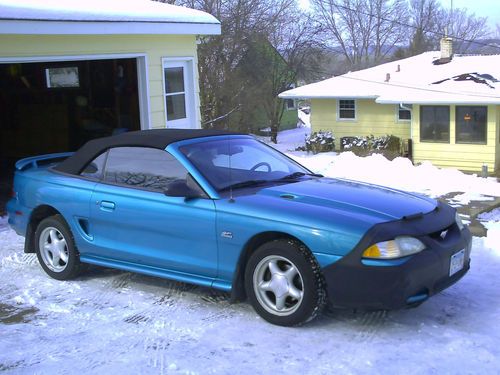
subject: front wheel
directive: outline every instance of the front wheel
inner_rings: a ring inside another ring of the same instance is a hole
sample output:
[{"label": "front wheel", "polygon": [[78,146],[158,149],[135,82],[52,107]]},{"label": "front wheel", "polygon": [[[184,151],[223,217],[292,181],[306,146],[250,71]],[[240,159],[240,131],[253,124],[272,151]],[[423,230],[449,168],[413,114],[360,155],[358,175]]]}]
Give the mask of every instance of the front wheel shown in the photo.
[{"label": "front wheel", "polygon": [[271,323],[283,326],[290,326],[299,325],[313,319],[322,309],[326,300],[326,293],[323,278],[319,266],[313,256],[304,245],[292,240],[280,239],[262,245],[253,253],[248,262],[245,273],[245,288],[252,305],[259,315]]},{"label": "front wheel", "polygon": [[66,280],[76,277],[80,271],[81,265],[71,232],[69,228],[61,215],[54,215],[41,221],[36,230],[35,235],[35,248],[38,260],[46,273],[53,278],[60,280]]}]

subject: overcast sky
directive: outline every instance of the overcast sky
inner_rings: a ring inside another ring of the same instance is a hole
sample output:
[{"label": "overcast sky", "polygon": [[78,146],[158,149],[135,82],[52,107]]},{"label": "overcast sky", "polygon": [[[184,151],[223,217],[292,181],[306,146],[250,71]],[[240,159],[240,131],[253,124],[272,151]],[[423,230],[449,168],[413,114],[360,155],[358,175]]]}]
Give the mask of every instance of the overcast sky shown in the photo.
[{"label": "overcast sky", "polygon": [[[500,2],[497,0],[453,0],[453,8],[465,8],[469,9],[469,11],[474,13],[478,16],[484,17],[488,17],[489,24],[493,29],[497,23],[500,24]],[[449,8],[452,0],[441,0],[441,2],[445,7]]]}]

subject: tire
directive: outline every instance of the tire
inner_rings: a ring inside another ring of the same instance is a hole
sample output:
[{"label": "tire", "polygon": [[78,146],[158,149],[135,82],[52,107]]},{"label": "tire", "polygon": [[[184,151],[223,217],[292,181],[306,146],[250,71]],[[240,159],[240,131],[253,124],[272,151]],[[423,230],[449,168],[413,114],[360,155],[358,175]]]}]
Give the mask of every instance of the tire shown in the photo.
[{"label": "tire", "polygon": [[73,236],[67,224],[61,215],[55,215],[42,220],[39,224],[35,233],[35,250],[40,264],[44,271],[51,277],[58,280],[66,280],[74,278],[79,274],[82,268],[76,248]]},{"label": "tire", "polygon": [[263,244],[251,255],[245,270],[245,287],[247,295],[255,311],[263,318],[270,323],[282,326],[291,326],[300,325],[313,319],[317,314],[321,312],[326,302],[325,282],[318,264],[316,260],[305,246],[296,241],[284,239],[280,239]]}]

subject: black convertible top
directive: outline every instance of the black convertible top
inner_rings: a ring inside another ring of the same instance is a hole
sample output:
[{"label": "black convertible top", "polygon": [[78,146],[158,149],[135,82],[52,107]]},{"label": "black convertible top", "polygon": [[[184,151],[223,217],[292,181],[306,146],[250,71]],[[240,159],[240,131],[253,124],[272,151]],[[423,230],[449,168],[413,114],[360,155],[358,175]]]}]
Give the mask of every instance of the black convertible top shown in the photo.
[{"label": "black convertible top", "polygon": [[147,130],[128,132],[113,136],[95,139],[90,141],[85,144],[71,156],[53,168],[63,173],[78,174],[94,159],[109,148],[118,147],[129,147],[133,146],[140,147],[148,147],[160,149],[164,149],[170,144],[179,141],[204,137],[226,135],[242,135],[242,133],[236,133],[227,131],[210,129],[155,129],[153,130]]}]

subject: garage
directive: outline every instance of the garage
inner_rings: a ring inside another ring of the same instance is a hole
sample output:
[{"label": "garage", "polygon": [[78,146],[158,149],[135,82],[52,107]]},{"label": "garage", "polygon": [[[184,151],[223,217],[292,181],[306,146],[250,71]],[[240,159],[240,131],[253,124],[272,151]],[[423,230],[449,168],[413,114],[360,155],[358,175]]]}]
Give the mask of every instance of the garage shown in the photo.
[{"label": "garage", "polygon": [[0,64],[0,153],[5,172],[16,159],[32,155],[75,150],[88,140],[122,131],[139,130],[140,126],[137,84],[137,69],[135,59],[115,59],[111,60],[95,60]]},{"label": "garage", "polygon": [[145,0],[123,0],[118,9],[113,2],[91,1],[87,2],[48,0],[41,2],[37,0],[0,0],[0,216],[4,211],[4,205],[10,194],[15,160],[28,156],[75,150],[90,139],[133,130],[163,128],[200,128],[197,52],[197,39],[202,36],[220,34],[220,22],[209,14],[184,7]]},{"label": "garage", "polygon": [[62,61],[21,62],[0,64],[0,180],[2,195],[8,198],[15,161],[28,156],[76,150],[88,140],[127,131],[140,130],[137,65],[136,58]]}]

